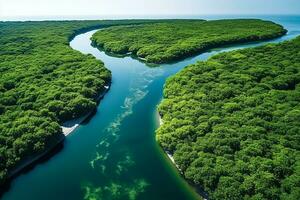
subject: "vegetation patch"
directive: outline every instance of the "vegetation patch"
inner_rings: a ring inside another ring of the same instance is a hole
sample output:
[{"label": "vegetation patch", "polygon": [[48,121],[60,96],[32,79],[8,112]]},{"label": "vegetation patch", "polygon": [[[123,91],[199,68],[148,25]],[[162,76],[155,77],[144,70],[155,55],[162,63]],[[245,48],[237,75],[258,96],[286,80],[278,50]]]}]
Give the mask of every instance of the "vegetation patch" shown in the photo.
[{"label": "vegetation patch", "polygon": [[300,37],[291,41],[254,48],[224,53],[214,56],[206,62],[199,62],[186,68],[174,76],[168,79],[164,89],[164,99],[160,105],[159,110],[164,122],[157,132],[157,139],[163,148],[173,154],[175,161],[183,172],[185,177],[197,185],[203,187],[209,194],[211,199],[226,199],[230,200],[253,199],[300,199],[300,77]]},{"label": "vegetation patch", "polygon": [[238,43],[270,39],[286,34],[286,30],[281,26],[272,22],[254,19],[233,19],[231,20],[217,20],[213,21],[195,20],[171,20],[160,23],[113,27],[98,31],[92,38],[93,44],[107,52],[118,54],[126,54],[131,53],[139,57],[149,63],[162,63],[175,61],[204,51],[208,49],[228,44]]}]

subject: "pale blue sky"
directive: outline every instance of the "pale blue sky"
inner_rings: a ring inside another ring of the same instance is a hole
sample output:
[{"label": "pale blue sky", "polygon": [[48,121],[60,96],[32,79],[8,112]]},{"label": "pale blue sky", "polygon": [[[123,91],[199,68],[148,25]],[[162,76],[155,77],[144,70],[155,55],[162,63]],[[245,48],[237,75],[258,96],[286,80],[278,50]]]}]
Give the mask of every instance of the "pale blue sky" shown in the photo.
[{"label": "pale blue sky", "polygon": [[300,14],[300,0],[0,0],[0,17],[31,16],[90,16],[94,15],[101,16],[110,15],[108,16],[119,15],[139,16],[170,15],[195,15],[218,14],[290,14]]}]

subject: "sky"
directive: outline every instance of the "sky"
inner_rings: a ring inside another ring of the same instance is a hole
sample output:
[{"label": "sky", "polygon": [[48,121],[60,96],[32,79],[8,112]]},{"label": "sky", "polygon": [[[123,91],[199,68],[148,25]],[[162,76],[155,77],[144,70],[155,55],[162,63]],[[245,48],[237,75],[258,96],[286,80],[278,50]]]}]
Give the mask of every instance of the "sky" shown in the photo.
[{"label": "sky", "polygon": [[47,16],[148,16],[171,15],[196,15],[219,14],[234,14],[239,15],[243,14],[247,15],[252,14],[300,14],[300,0],[0,0],[0,18],[24,16],[22,17]]}]

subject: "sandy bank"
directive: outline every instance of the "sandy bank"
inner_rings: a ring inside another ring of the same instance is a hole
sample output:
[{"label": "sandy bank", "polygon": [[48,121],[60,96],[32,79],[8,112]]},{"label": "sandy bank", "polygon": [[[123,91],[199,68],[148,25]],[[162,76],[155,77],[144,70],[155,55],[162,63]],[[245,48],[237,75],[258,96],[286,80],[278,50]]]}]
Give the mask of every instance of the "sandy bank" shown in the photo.
[{"label": "sandy bank", "polygon": [[[91,115],[93,111],[90,111],[85,115],[79,118],[78,118],[64,122],[62,126],[61,126],[63,134],[66,136],[68,136],[70,134],[79,127],[79,125]],[[105,94],[109,91],[110,87],[111,86],[108,85],[104,86],[105,90],[97,97],[97,104],[103,98]]]},{"label": "sandy bank", "polygon": [[[182,172],[182,171],[176,163],[172,154],[169,152],[163,149],[166,154],[171,161],[176,167],[180,172],[181,174]],[[157,112],[158,120],[159,122],[159,126],[162,126],[163,124],[163,120],[159,113]]]}]

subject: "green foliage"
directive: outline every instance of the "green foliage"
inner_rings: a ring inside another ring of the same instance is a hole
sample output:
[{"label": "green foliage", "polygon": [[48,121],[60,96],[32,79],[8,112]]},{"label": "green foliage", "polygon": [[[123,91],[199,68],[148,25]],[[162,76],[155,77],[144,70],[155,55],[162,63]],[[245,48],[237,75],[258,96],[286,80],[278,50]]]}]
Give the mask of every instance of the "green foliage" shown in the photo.
[{"label": "green foliage", "polygon": [[293,200],[300,199],[300,82],[300,36],[294,40],[278,44],[218,54],[205,62],[199,62],[186,68],[174,76],[168,79],[164,91],[164,99],[159,107],[159,111],[163,118],[164,124],[157,130],[157,139],[164,149],[172,153],[176,161],[187,179],[199,186],[203,186],[209,194],[211,199],[226,199],[230,200],[239,199],[259,200],[266,199],[289,199]]},{"label": "green foliage", "polygon": [[110,71],[105,68],[103,63],[98,61],[92,55],[84,55],[70,48],[69,41],[74,35],[82,31],[99,27],[118,25],[153,22],[153,20],[120,20],[118,21],[71,21],[49,22],[0,22],[0,72],[1,76],[0,81],[0,183],[4,182],[7,178],[10,171],[16,167],[22,161],[31,156],[44,151],[47,147],[61,136],[61,129],[60,124],[67,120],[82,116],[96,107],[96,97],[104,90],[104,86],[110,82],[111,76]]},{"label": "green foliage", "polygon": [[169,62],[184,58],[214,47],[218,47],[222,45],[260,40],[264,40],[277,37],[286,33],[283,27],[272,22],[252,19],[237,19],[233,20],[218,20],[214,21],[192,20],[172,20],[161,23],[114,27],[108,28],[97,32],[92,38],[93,44],[103,49],[108,52],[119,54],[133,53],[135,55],[151,63],[160,63]]}]

